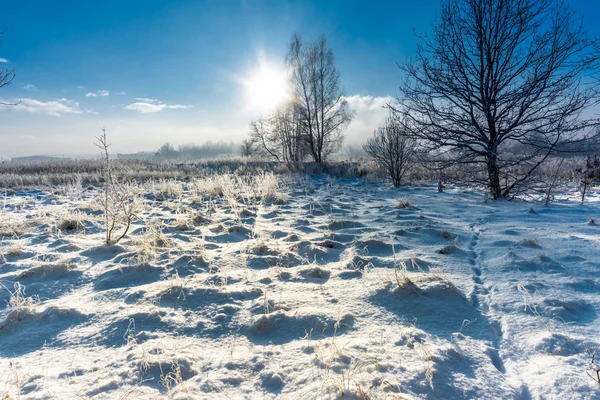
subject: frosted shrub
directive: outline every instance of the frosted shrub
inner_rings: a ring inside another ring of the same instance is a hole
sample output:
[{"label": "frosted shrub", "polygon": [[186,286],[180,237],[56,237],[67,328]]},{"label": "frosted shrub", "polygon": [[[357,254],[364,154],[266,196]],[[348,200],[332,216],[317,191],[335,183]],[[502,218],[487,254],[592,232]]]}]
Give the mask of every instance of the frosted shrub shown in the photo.
[{"label": "frosted shrub", "polygon": [[129,230],[133,220],[141,209],[141,200],[139,187],[131,183],[120,182],[117,178],[109,157],[108,148],[110,146],[107,141],[105,129],[102,129],[103,134],[97,138],[96,146],[101,149],[104,162],[104,167],[102,172],[104,183],[104,188],[100,198],[104,214],[105,232],[105,242],[108,244],[115,244],[125,237]]}]

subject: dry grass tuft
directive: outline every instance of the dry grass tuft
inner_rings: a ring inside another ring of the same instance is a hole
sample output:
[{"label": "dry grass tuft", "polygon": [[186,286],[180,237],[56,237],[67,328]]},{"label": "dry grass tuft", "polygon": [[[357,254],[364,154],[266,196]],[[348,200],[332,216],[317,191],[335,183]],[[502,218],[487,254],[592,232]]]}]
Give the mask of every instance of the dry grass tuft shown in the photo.
[{"label": "dry grass tuft", "polygon": [[153,183],[150,190],[158,201],[164,201],[168,199],[181,199],[183,192],[183,187],[182,183],[176,180],[172,179],[162,179],[157,182]]},{"label": "dry grass tuft", "polygon": [[328,279],[331,273],[327,270],[317,265],[313,266],[301,271],[300,274],[303,276],[316,279]]},{"label": "dry grass tuft", "polygon": [[135,262],[139,264],[145,265],[150,263],[157,259],[161,249],[172,247],[174,243],[162,232],[162,224],[159,222],[151,222],[147,224],[144,235],[135,242],[136,250]]},{"label": "dry grass tuft", "polygon": [[193,221],[188,217],[179,217],[174,223],[172,226],[173,229],[180,231],[187,231],[194,230],[195,228]]},{"label": "dry grass tuft", "polygon": [[400,199],[396,205],[393,207],[396,209],[407,209],[412,207],[412,203],[409,201],[405,199]]},{"label": "dry grass tuft", "polygon": [[13,291],[7,288],[4,288],[9,291],[10,296],[7,308],[8,314],[5,319],[0,325],[0,333],[10,328],[10,324],[13,323],[18,322],[35,312],[36,309],[40,303],[40,300],[38,296],[26,296],[25,290],[25,286],[16,281]]},{"label": "dry grass tuft", "polygon": [[206,217],[200,213],[195,213],[197,214],[192,215],[191,219],[193,224],[196,225],[207,225],[211,223],[212,222],[211,219]]},{"label": "dry grass tuft", "polygon": [[30,232],[29,226],[25,223],[12,218],[5,217],[0,219],[0,237],[13,238],[22,236]]},{"label": "dry grass tuft", "polygon": [[56,223],[56,228],[60,231],[64,233],[71,233],[79,231],[84,228],[84,223],[88,220],[88,216],[80,211],[73,212],[64,214],[59,218],[59,222]]},{"label": "dry grass tuft", "polygon": [[450,239],[452,238],[452,234],[449,232],[445,230],[444,230],[440,232],[441,237],[445,239]]},{"label": "dry grass tuft", "polygon": [[519,245],[523,247],[534,248],[540,248],[542,247],[539,242],[537,238],[533,237],[529,237],[524,239],[519,242]]},{"label": "dry grass tuft", "polygon": [[317,242],[317,246],[323,247],[326,248],[333,248],[335,247],[335,243],[332,241],[328,239],[322,242],[318,243]]},{"label": "dry grass tuft", "polygon": [[19,257],[24,253],[26,249],[25,244],[20,241],[16,242],[13,242],[9,244],[3,246],[0,250],[0,262],[7,263],[7,257]]}]

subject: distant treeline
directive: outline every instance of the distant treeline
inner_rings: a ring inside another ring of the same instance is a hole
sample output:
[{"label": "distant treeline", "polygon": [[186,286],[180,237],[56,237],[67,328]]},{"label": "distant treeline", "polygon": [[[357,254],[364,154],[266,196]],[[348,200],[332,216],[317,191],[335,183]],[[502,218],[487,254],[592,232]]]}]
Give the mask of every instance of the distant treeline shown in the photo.
[{"label": "distant treeline", "polygon": [[230,156],[238,154],[239,146],[232,142],[218,142],[208,141],[201,145],[189,144],[176,146],[166,143],[160,147],[153,157],[163,159],[180,159],[185,160],[209,158],[213,158],[225,156]]}]

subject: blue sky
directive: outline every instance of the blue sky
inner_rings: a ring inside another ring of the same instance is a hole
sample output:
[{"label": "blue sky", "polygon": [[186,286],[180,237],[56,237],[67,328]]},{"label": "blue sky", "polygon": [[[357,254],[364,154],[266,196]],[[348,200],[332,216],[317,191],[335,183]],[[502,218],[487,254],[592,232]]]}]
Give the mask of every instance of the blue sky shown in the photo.
[{"label": "blue sky", "polygon": [[[92,140],[105,125],[115,151],[126,152],[153,150],[166,141],[176,144],[203,142],[207,140],[239,141],[245,137],[249,120],[264,112],[251,105],[242,82],[252,76],[262,60],[277,70],[282,68],[287,45],[293,31],[310,40],[324,32],[335,53],[343,84],[357,111],[357,118],[348,131],[348,143],[360,143],[385,115],[380,106],[395,93],[401,78],[396,64],[415,52],[416,42],[413,30],[426,33],[439,8],[439,0],[401,1],[257,1],[253,0],[173,1],[144,0],[68,1],[22,0],[4,3],[0,26],[6,27],[3,44],[0,48],[0,67],[14,67],[18,73],[13,85],[0,91],[0,100],[22,99],[20,107],[0,110],[0,156],[15,156],[37,154],[82,154],[95,152]],[[585,15],[588,28],[596,35],[594,21],[600,20],[600,6],[591,0],[572,0],[573,6]]]}]

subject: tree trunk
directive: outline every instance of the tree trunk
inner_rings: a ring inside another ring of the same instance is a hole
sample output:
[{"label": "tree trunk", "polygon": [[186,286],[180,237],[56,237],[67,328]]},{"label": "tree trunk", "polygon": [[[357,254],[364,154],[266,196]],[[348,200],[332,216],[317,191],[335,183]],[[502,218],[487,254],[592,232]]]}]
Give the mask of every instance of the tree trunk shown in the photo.
[{"label": "tree trunk", "polygon": [[390,169],[390,174],[392,178],[393,184],[396,188],[400,187],[400,177],[398,171],[392,167]]},{"label": "tree trunk", "polygon": [[315,158],[315,162],[319,164],[322,164],[322,156],[321,149],[320,145],[318,145],[316,151]]},{"label": "tree trunk", "polygon": [[494,200],[500,198],[502,194],[500,184],[500,173],[499,168],[497,162],[497,157],[495,153],[487,155],[488,184],[489,188],[492,196]]}]

